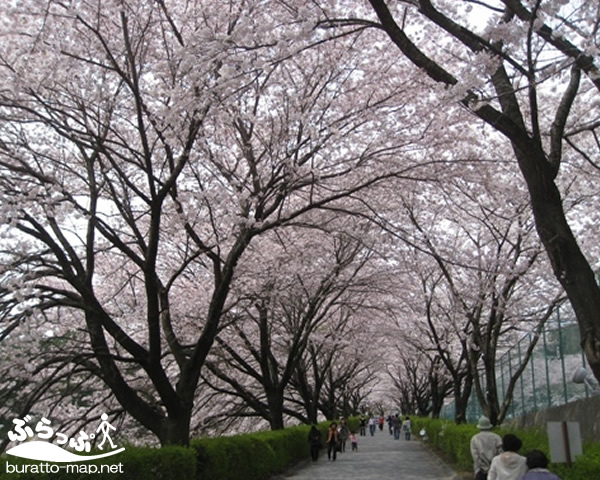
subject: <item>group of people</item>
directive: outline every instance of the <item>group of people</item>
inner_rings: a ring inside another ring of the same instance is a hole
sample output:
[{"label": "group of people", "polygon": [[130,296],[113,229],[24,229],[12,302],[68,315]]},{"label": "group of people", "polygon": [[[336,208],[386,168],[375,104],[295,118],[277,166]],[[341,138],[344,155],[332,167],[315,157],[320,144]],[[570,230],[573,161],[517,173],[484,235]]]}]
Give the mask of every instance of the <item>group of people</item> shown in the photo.
[{"label": "group of people", "polygon": [[[327,431],[326,435],[327,455],[329,460],[336,461],[338,452],[345,452],[348,439],[350,439],[352,451],[358,451],[358,439],[355,432],[348,429],[345,419],[341,419],[339,426],[335,421],[331,423]],[[321,433],[314,424],[309,433],[309,441],[311,449],[311,457],[313,462],[317,462],[322,442],[322,438]]]},{"label": "group of people", "polygon": [[518,453],[523,443],[515,434],[507,434],[502,437],[492,431],[492,426],[488,417],[481,417],[478,423],[479,432],[471,438],[470,445],[475,475],[475,480],[561,480],[558,476],[552,473],[547,469],[549,461],[545,454],[538,450],[533,450],[524,457]]},{"label": "group of people", "polygon": [[[350,440],[352,451],[358,451],[358,440],[356,432],[349,430],[345,419],[341,419],[339,425],[335,422],[331,423],[326,433],[326,438],[325,443],[327,447],[327,455],[329,460],[336,461],[338,452],[345,452],[348,440]],[[409,415],[403,421],[397,413],[396,415],[391,415],[387,418],[390,434],[393,434],[395,439],[399,439],[401,429],[404,433],[404,439],[411,440],[412,424]],[[368,422],[371,436],[373,436],[378,426],[381,431],[386,421],[384,416],[369,416],[361,415],[359,418],[359,428],[360,436],[366,436],[366,427]],[[310,445],[311,458],[314,463],[318,460],[319,452],[322,445],[322,435],[319,429],[314,424],[310,429],[308,438]]]},{"label": "group of people", "polygon": [[412,423],[409,416],[406,416],[403,421],[400,416],[401,415],[396,414],[394,415],[389,415],[387,419],[389,433],[394,436],[394,439],[399,439],[401,431],[404,432],[404,436],[405,440],[411,440],[412,428]]},{"label": "group of people", "polygon": [[378,416],[369,416],[367,421],[367,415],[362,415],[359,417],[360,433],[361,436],[366,436],[366,427],[368,422],[369,431],[371,436],[374,436],[378,426],[380,431],[383,431],[386,420],[388,424],[389,433],[394,435],[394,439],[399,439],[401,431],[403,431],[406,440],[411,440],[412,424],[409,416],[406,416],[404,421],[398,413],[394,415],[390,414],[387,418],[382,415]]},{"label": "group of people", "polygon": [[[522,441],[514,434],[507,434],[502,437],[492,431],[492,425],[487,417],[483,416],[479,420],[478,424],[479,432],[471,438],[470,449],[473,460],[475,480],[562,480],[548,470],[548,458],[541,450],[533,450],[523,457],[518,453],[522,446]],[[327,430],[326,437],[327,454],[328,460],[336,461],[338,452],[345,452],[348,439],[350,440],[353,451],[358,451],[358,439],[355,431],[350,431],[344,418],[339,424],[332,422]],[[397,439],[400,437],[400,430],[404,431],[406,441],[410,440],[412,427],[410,417],[406,416],[403,421],[399,415],[390,415],[387,420],[390,433]],[[382,431],[386,420],[383,416],[378,417],[370,416],[367,421],[367,417],[363,414],[359,419],[360,435],[365,437],[367,422],[372,436],[378,427]],[[309,436],[312,462],[317,462],[322,442],[322,434],[314,424],[310,429]]]}]

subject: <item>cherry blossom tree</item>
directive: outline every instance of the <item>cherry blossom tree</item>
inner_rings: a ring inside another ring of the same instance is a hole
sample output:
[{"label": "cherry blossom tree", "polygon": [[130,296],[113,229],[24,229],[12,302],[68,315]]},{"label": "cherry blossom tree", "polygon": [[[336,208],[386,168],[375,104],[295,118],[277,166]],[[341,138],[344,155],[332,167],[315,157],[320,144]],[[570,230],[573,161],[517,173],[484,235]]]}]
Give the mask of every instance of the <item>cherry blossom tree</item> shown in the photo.
[{"label": "cherry blossom tree", "polygon": [[[443,363],[453,380],[457,422],[465,421],[467,402],[473,388],[485,413],[496,423],[502,422],[512,399],[511,393],[540,335],[541,328],[564,300],[562,290],[548,279],[549,275],[533,225],[526,197],[518,185],[513,188],[509,199],[504,198],[507,189],[486,180],[486,173],[492,178],[501,178],[510,171],[511,165],[499,159],[495,165],[481,165],[482,161],[473,162],[469,172],[448,168],[443,184],[432,185],[419,195],[405,196],[401,206],[381,214],[393,218],[403,229],[390,230],[403,239],[408,249],[400,257],[418,288],[406,301],[410,316],[414,319],[410,327],[417,335],[406,334],[407,343],[417,344],[419,349],[432,351]],[[513,345],[524,332],[532,332],[531,341],[519,367],[512,372],[501,403],[496,382],[496,361],[505,349]],[[398,222],[398,215],[403,210],[406,222]],[[389,221],[386,228],[393,226]]]},{"label": "cherry blossom tree", "polygon": [[[0,386],[0,428],[2,435],[0,450],[4,450],[10,441],[7,432],[12,426],[12,419],[28,416],[36,418],[45,417],[51,420],[53,429],[74,438],[82,430],[89,431],[90,424],[96,429],[103,413],[108,414],[112,425],[121,430],[125,418],[123,409],[115,400],[109,389],[98,384],[98,371],[91,349],[85,347],[85,336],[73,329],[62,335],[57,333],[56,324],[70,323],[69,312],[62,310],[56,319],[46,316],[40,324],[33,318],[17,329],[18,335],[9,335],[6,342],[0,342],[0,354],[4,360],[0,374],[2,379]],[[136,431],[136,425],[127,425],[129,433]],[[79,344],[80,348],[73,348],[74,344]]]},{"label": "cherry blossom tree", "polygon": [[[418,279],[421,289],[420,302],[413,303],[412,308],[415,319],[412,335],[407,336],[405,343],[410,353],[427,352],[428,363],[433,370],[434,365],[441,364],[446,374],[451,380],[451,391],[455,409],[455,422],[460,423],[466,421],[466,413],[467,405],[473,390],[474,377],[468,358],[468,337],[464,334],[465,325],[457,318],[457,312],[450,306],[454,304],[447,290],[443,288],[443,276],[435,266],[430,266],[428,271],[427,262],[421,259],[422,264],[419,270],[415,270],[415,275]],[[406,386],[402,382],[403,391],[410,392],[410,385]],[[412,367],[408,363],[407,368]]]},{"label": "cherry blossom tree", "polygon": [[[573,166],[589,175],[597,175],[598,90],[600,86],[600,77],[597,64],[599,11],[593,2],[536,1],[502,0],[488,2],[412,0],[393,2],[369,0],[370,13],[363,3],[353,1],[336,3],[315,2],[324,27],[335,27],[336,35],[360,32],[370,28],[381,31],[402,56],[441,87],[430,89],[431,94],[446,100],[448,111],[457,103],[505,137],[509,144],[527,189],[538,235],[550,260],[554,274],[565,290],[575,312],[586,357],[596,377],[600,379],[600,290],[595,273],[598,268],[593,250],[582,251],[581,245],[588,247],[586,239],[575,235],[582,230],[578,222],[566,217],[563,200],[571,181],[575,181]],[[599,210],[588,196],[586,214]]]},{"label": "cherry blossom tree", "polygon": [[373,345],[364,325],[371,320],[372,315],[354,315],[351,308],[337,312],[337,318],[311,337],[304,356],[296,363],[294,374],[290,383],[290,395],[289,402],[305,410],[307,420],[312,423],[317,422],[321,415],[330,420],[358,413],[364,404],[370,402],[371,395],[380,379],[376,373],[381,366],[381,359]]},{"label": "cherry blossom tree", "polygon": [[368,396],[374,384],[378,379],[374,374],[379,364],[374,365],[358,356],[357,351],[363,351],[352,347],[348,340],[340,340],[329,347],[325,346],[325,358],[332,360],[328,362],[329,368],[324,374],[321,394],[318,401],[319,409],[327,419],[332,420],[357,414],[360,406]]},{"label": "cherry blossom tree", "polygon": [[[284,414],[308,423],[306,412],[292,408],[286,398],[289,394],[289,386],[298,364],[305,355],[311,336],[323,328],[336,330],[343,327],[336,320],[344,309],[352,312],[352,316],[360,313],[359,296],[366,297],[374,287],[374,275],[366,276],[362,273],[370,258],[369,251],[358,240],[354,240],[344,234],[310,234],[310,241],[305,234],[290,236],[289,232],[282,232],[274,238],[278,244],[265,246],[265,238],[254,247],[269,252],[270,260],[261,273],[259,268],[252,268],[252,276],[264,279],[258,291],[249,293],[246,301],[236,307],[243,318],[224,329],[217,338],[217,344],[207,364],[209,371],[224,383],[225,387],[213,386],[223,393],[238,396],[247,409],[268,421],[272,429],[284,428]],[[275,254],[277,248],[281,253]],[[287,268],[279,269],[285,264]]]},{"label": "cherry blossom tree", "polygon": [[400,411],[404,413],[439,418],[440,412],[448,395],[452,392],[452,380],[438,356],[429,352],[431,346],[423,347],[407,340],[397,352],[398,363],[388,366],[388,373],[396,389]]},{"label": "cherry blossom tree", "polygon": [[[0,217],[2,221],[2,337],[10,343],[20,334],[17,326],[40,324],[51,318],[56,337],[67,338],[70,330],[80,333],[63,348],[88,355],[86,368],[102,380],[125,411],[164,444],[188,444],[201,372],[220,330],[234,315],[238,300],[230,294],[238,279],[238,270],[250,256],[249,246],[263,235],[294,223],[311,222],[310,212],[343,204],[345,209],[364,208],[356,194],[391,176],[409,179],[415,162],[408,146],[420,136],[409,128],[400,136],[394,126],[407,103],[399,96],[410,88],[412,80],[386,74],[398,70],[392,59],[373,60],[362,56],[371,43],[347,37],[306,50],[304,40],[314,26],[282,2],[189,2],[90,0],[75,2],[30,1],[1,5],[3,43],[0,49]],[[69,311],[68,322],[59,321],[61,311]]]}]

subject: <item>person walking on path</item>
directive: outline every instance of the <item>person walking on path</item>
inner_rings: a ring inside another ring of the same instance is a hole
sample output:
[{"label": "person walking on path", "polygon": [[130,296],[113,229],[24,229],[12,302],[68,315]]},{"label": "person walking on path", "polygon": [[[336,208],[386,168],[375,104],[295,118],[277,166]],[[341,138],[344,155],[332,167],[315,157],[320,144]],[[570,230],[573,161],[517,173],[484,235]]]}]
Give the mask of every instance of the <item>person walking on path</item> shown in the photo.
[{"label": "person walking on path", "polygon": [[313,425],[310,430],[308,438],[310,445],[310,449],[312,461],[315,462],[318,460],[319,452],[321,445],[322,437],[321,433],[315,425]]},{"label": "person walking on path", "polygon": [[401,425],[401,421],[399,415],[395,414],[392,420],[392,424],[394,439],[397,440],[400,438]]},{"label": "person walking on path", "polygon": [[545,454],[539,450],[533,450],[526,455],[526,464],[529,470],[522,476],[520,480],[561,480],[559,476],[551,472],[547,469],[549,461]]},{"label": "person walking on path", "polygon": [[411,438],[411,434],[412,426],[411,421],[409,416],[406,416],[404,421],[403,422],[402,427],[405,434],[405,440],[410,440]]},{"label": "person walking on path", "polygon": [[522,441],[518,437],[513,434],[505,434],[502,439],[502,447],[504,452],[494,457],[492,460],[488,474],[487,480],[519,480],[523,474],[527,471],[526,459],[517,453],[520,449],[522,445]]},{"label": "person walking on path", "polygon": [[360,432],[360,436],[366,436],[366,433],[367,419],[365,415],[366,414],[362,414],[359,419]]},{"label": "person walking on path", "polygon": [[378,419],[379,430],[382,431],[385,423],[385,418],[383,414],[381,414]]},{"label": "person walking on path", "polygon": [[346,421],[345,419],[341,419],[340,424],[339,430],[338,430],[340,446],[341,447],[340,451],[345,453],[346,444],[349,434],[349,430],[347,426]]},{"label": "person walking on path", "polygon": [[339,441],[339,436],[337,428],[337,425],[334,421],[330,426],[327,432],[327,450],[328,460],[332,460],[335,461],[337,457],[337,445]]},{"label": "person walking on path", "polygon": [[369,419],[369,427],[370,435],[373,437],[377,427],[377,419],[373,416],[372,415]]},{"label": "person walking on path", "polygon": [[473,464],[475,480],[486,480],[492,459],[502,452],[502,438],[497,434],[491,431],[492,425],[487,417],[483,416],[479,419],[477,427],[481,430],[470,439],[470,449],[473,460]]},{"label": "person walking on path", "polygon": [[[395,441],[385,434],[376,434],[372,437],[367,433],[367,437],[358,437],[358,452],[348,452],[338,456],[337,461],[327,461],[324,449],[320,454],[318,462],[314,463],[309,460],[305,462],[300,462],[289,469],[274,476],[271,480],[409,480],[456,480],[460,478],[457,472],[421,442],[413,441],[407,442]],[[338,419],[327,422],[326,429],[322,429],[324,447],[327,436],[325,433],[330,423],[334,421],[339,425]],[[305,432],[307,436],[309,427]]]}]

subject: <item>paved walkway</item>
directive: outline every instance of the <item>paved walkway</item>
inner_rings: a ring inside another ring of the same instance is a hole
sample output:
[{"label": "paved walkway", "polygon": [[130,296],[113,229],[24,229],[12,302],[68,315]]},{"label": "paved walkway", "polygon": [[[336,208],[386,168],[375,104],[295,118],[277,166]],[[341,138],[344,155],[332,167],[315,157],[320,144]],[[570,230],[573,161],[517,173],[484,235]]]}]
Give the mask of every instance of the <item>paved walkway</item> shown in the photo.
[{"label": "paved walkway", "polygon": [[457,474],[437,456],[430,451],[417,440],[406,441],[402,435],[399,440],[395,440],[386,427],[382,432],[378,430],[372,438],[367,429],[367,436],[359,437],[358,452],[352,452],[349,440],[345,453],[337,453],[337,461],[328,461],[326,449],[322,449],[318,461],[314,463],[309,460],[280,475],[275,479],[312,480],[330,480],[334,478],[351,478],[363,480],[395,479],[410,480],[454,480],[458,478]]}]

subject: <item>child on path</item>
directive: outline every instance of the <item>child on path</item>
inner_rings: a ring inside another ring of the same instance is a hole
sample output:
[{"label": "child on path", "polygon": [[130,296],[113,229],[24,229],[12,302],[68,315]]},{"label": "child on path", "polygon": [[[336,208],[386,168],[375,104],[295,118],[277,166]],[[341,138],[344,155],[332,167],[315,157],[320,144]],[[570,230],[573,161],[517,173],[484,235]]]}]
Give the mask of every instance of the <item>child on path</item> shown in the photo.
[{"label": "child on path", "polygon": [[350,437],[351,443],[351,447],[352,451],[358,451],[358,439],[355,432],[351,432]]}]

